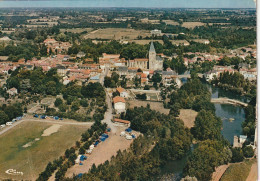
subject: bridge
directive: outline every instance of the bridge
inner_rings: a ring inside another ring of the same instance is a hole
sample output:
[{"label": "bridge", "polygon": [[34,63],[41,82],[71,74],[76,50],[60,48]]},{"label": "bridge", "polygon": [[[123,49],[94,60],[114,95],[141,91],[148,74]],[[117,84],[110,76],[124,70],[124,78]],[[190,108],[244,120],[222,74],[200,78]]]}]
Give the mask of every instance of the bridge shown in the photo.
[{"label": "bridge", "polygon": [[248,105],[248,104],[237,100],[231,99],[224,97],[220,97],[222,98],[212,98],[211,101],[213,103],[228,104],[237,105],[245,107],[249,106]]}]

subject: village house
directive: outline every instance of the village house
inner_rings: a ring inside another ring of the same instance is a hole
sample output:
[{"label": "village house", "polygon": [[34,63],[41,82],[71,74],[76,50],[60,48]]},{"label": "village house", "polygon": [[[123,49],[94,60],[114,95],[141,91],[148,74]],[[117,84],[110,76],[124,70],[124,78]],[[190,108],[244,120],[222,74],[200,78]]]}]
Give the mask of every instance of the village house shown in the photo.
[{"label": "village house", "polygon": [[126,111],[126,102],[124,98],[122,97],[117,96],[113,98],[114,107],[116,114],[119,114]]},{"label": "village house", "polygon": [[214,79],[216,77],[218,77],[218,72],[216,70],[212,70],[204,74],[204,79],[205,77],[206,81],[210,81]]},{"label": "village house", "polygon": [[13,88],[10,89],[6,91],[10,96],[14,96],[18,94],[18,93],[17,89],[13,87]]},{"label": "village house", "polygon": [[162,71],[162,81],[163,85],[168,86],[169,86],[173,83],[171,82],[174,81],[176,82],[177,80],[177,76],[178,74],[176,72],[169,68],[167,68],[166,71]]},{"label": "village house", "polygon": [[121,98],[122,97],[127,98],[128,96],[128,94],[124,88],[120,87],[119,86],[116,90],[116,92],[118,92]]},{"label": "village house", "polygon": [[128,127],[132,126],[131,125],[131,122],[127,120],[124,120],[115,118],[111,121],[113,122],[120,125],[124,125]]},{"label": "village house", "polygon": [[77,57],[78,58],[86,57],[84,56],[87,55],[83,52],[78,52]]}]

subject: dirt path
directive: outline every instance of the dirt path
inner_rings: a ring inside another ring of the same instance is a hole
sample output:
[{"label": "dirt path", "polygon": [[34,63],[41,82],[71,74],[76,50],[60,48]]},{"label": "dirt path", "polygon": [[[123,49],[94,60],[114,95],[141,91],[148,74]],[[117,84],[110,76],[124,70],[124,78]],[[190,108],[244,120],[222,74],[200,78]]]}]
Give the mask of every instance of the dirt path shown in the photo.
[{"label": "dirt path", "polygon": [[216,171],[213,173],[212,177],[212,181],[219,181],[226,170],[230,165],[230,164],[226,165],[222,165],[216,168]]},{"label": "dirt path", "polygon": [[253,164],[250,171],[246,181],[257,181],[257,162]]}]

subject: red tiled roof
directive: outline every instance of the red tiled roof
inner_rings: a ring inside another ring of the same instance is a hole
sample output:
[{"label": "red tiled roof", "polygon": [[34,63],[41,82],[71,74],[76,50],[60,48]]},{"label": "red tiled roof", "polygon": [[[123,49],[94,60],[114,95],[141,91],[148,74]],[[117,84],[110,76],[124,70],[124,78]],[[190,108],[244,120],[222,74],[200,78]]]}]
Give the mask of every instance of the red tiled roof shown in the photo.
[{"label": "red tiled roof", "polygon": [[117,96],[113,98],[113,102],[116,103],[121,102],[125,103],[126,102],[124,98],[122,97]]},{"label": "red tiled roof", "polygon": [[125,89],[121,87],[119,87],[116,89],[119,93],[124,92],[125,92]]},{"label": "red tiled roof", "polygon": [[131,122],[127,120],[118,119],[116,118],[115,117],[114,122],[118,122],[128,124]]},{"label": "red tiled roof", "polygon": [[133,60],[137,61],[148,61],[148,59],[144,58],[138,58]]}]

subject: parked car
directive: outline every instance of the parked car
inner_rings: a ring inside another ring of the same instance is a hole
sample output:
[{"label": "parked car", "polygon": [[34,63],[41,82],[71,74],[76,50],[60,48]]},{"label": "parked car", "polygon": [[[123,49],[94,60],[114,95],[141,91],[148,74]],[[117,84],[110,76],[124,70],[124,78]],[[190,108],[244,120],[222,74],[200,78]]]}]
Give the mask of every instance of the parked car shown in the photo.
[{"label": "parked car", "polygon": [[7,127],[8,126],[11,126],[12,124],[12,122],[6,122]]}]

